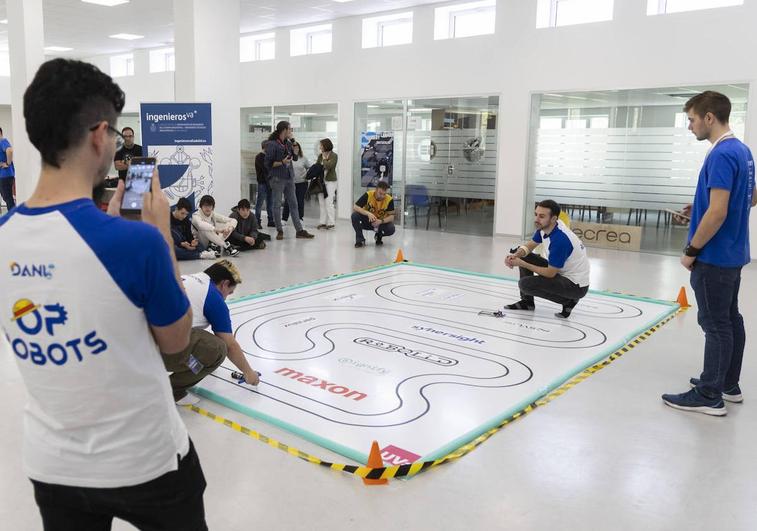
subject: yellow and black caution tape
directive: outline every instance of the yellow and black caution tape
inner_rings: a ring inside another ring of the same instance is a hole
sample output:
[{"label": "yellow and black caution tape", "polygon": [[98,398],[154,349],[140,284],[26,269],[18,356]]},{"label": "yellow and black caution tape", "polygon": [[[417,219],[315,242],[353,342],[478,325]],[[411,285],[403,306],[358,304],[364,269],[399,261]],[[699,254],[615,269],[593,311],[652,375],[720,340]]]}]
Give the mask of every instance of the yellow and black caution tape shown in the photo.
[{"label": "yellow and black caution tape", "polygon": [[420,461],[410,464],[376,468],[328,462],[237,423],[196,406],[187,406],[193,411],[238,432],[311,463],[367,479],[388,479],[414,476],[429,469],[458,459],[468,454],[503,428],[539,407],[547,404],[592,375],[603,369],[648,338],[686,309],[682,308],[641,334],[605,359],[586,369],[549,393],[504,420],[496,426],[442,458],[432,461]]}]

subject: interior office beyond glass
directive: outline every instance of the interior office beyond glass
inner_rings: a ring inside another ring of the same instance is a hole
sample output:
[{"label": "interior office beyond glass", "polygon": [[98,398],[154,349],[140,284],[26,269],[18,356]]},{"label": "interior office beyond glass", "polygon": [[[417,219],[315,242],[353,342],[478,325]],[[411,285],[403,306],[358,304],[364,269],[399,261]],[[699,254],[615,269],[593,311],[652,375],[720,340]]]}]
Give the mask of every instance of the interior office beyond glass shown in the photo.
[{"label": "interior office beyond glass", "polygon": [[241,170],[242,196],[254,200],[257,187],[257,183],[254,162],[256,156],[261,150],[261,143],[268,138],[278,122],[284,120],[289,121],[293,127],[295,140],[301,145],[304,154],[311,164],[315,162],[318,156],[320,139],[329,138],[334,144],[334,150],[338,155],[338,140],[337,136],[338,114],[338,104],[312,104],[310,105],[299,105],[251,107],[241,109]]},{"label": "interior office beyond glass", "polygon": [[[566,209],[574,223],[592,223],[587,227],[593,231],[608,229],[597,225],[610,225],[616,239],[621,232],[638,240],[638,251],[679,254],[687,241],[688,223],[672,214],[692,202],[700,169],[710,144],[696,139],[688,129],[688,118],[682,107],[690,97],[705,90],[713,90],[726,94],[732,101],[731,126],[736,136],[743,140],[749,84],[726,84],[720,85],[668,87],[647,89],[533,94],[532,108],[527,206],[544,199],[554,199]],[[525,208],[524,235],[533,234],[533,210]]]},{"label": "interior office beyond glass", "polygon": [[408,229],[431,230],[488,236],[493,235],[497,152],[497,115],[499,100],[497,96],[370,101],[355,103],[355,120],[356,148],[353,158],[353,186],[356,197],[381,179],[390,182],[395,200],[396,222]]}]

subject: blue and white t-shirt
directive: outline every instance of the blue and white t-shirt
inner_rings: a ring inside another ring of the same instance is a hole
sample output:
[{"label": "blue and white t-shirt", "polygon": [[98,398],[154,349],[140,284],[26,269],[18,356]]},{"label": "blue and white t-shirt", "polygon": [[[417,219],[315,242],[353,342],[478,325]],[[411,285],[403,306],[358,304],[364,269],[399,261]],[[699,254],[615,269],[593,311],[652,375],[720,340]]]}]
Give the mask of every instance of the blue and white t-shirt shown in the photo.
[{"label": "blue and white t-shirt", "polygon": [[689,236],[689,242],[694,235],[710,204],[710,190],[714,188],[730,191],[727,216],[721,227],[705,246],[697,257],[698,261],[722,267],[740,267],[750,262],[749,221],[753,191],[755,186],[755,164],[750,149],[735,137],[718,142],[709,153],[700,172],[693,204]]},{"label": "blue and white t-shirt", "polygon": [[177,455],[185,456],[189,446],[187,431],[175,407],[169,380],[149,325],[168,326],[184,316],[190,305],[175,277],[168,247],[158,230],[146,224],[107,216],[88,198],[44,208],[29,208],[22,204],[0,220],[0,245],[4,259],[0,264],[0,323],[29,393],[24,422],[24,466],[29,477],[47,483],[96,488],[113,488],[141,484],[178,468]]},{"label": "blue and white t-shirt", "polygon": [[590,274],[590,264],[584,246],[580,239],[559,219],[556,226],[549,235],[538,229],[533,236],[533,242],[542,243],[544,248],[544,256],[548,261],[549,265],[560,270],[559,274],[567,278],[581,287],[589,286]]},{"label": "blue and white t-shirt", "polygon": [[207,274],[203,273],[182,276],[182,280],[193,311],[193,328],[207,329],[209,326],[215,334],[225,333],[232,334],[232,327],[229,309],[221,293]]}]

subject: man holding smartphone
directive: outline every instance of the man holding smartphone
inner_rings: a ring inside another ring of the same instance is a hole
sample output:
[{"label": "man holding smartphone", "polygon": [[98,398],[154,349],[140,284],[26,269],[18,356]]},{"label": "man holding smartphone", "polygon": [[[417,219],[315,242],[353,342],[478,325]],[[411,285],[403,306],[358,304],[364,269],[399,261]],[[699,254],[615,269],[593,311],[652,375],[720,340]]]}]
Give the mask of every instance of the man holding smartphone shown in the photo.
[{"label": "man holding smartphone", "polygon": [[172,248],[168,203],[155,173],[151,189],[143,198],[142,221],[128,221],[118,216],[125,186],[121,181],[105,215],[92,202],[92,190],[104,180],[112,162],[120,133],[113,127],[126,99],[121,89],[95,66],[78,61],[57,59],[43,63],[24,95],[24,117],[29,138],[42,156],[42,168],[34,194],[12,213],[0,219],[0,246],[13,266],[0,269],[0,325],[8,339],[28,393],[24,424],[24,466],[31,480],[45,530],[110,529],[114,516],[143,529],[205,530],[203,496],[205,481],[199,460],[174,403],[160,353],[179,353],[187,347],[192,320],[191,308],[181,285]]}]

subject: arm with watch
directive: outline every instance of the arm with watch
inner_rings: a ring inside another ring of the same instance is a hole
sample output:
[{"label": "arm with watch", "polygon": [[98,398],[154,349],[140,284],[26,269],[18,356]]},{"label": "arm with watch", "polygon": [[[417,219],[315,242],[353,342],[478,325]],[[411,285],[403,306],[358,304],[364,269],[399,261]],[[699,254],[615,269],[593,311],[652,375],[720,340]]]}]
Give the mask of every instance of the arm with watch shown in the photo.
[{"label": "arm with watch", "polygon": [[708,242],[717,234],[727,217],[730,194],[729,190],[718,188],[710,188],[710,204],[699,224],[694,235],[688,243],[680,260],[681,264],[687,269],[691,271],[698,255]]}]

